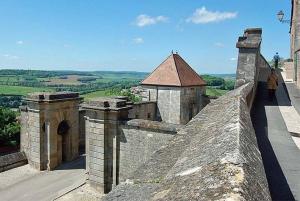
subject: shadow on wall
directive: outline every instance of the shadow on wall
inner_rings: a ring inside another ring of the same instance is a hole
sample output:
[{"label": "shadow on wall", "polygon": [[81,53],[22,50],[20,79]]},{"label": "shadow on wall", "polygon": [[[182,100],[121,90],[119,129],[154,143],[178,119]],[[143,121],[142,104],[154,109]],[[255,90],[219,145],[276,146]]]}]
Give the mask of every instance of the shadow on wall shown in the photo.
[{"label": "shadow on wall", "polygon": [[266,82],[259,82],[258,84],[256,96],[253,107],[256,109],[251,111],[251,116],[257,139],[259,149],[262,157],[266,175],[272,200],[294,200],[294,198],[281,168],[268,137],[268,126],[265,108],[265,106],[278,106],[277,100],[270,102],[268,101],[267,86]]},{"label": "shadow on wall", "polygon": [[66,162],[63,163],[56,168],[54,169],[57,170],[62,170],[79,169],[85,169],[86,167],[86,156],[84,155],[80,155],[79,158],[75,159],[74,161]]}]

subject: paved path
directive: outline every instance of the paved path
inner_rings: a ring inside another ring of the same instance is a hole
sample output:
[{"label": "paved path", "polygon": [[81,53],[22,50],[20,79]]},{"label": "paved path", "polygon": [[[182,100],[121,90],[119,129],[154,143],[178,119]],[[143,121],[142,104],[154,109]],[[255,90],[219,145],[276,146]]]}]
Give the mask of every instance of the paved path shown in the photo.
[{"label": "paved path", "polygon": [[[0,189],[0,201],[45,201],[52,200],[69,187],[79,182],[81,182],[85,179],[84,158],[81,158],[72,162],[64,164],[57,169],[53,171],[46,171],[35,174],[29,177],[27,175],[23,180],[19,180],[17,183],[8,186],[4,188]],[[1,180],[1,173],[0,178]]]},{"label": "paved path", "polygon": [[[285,124],[279,109],[277,100],[272,102],[268,101],[266,86],[266,83],[258,83],[257,96],[253,106],[252,117],[253,125],[255,129],[257,137],[259,148],[261,152],[271,195],[273,200],[300,200],[300,151],[294,142]],[[281,91],[278,91],[279,95],[286,95],[283,87],[280,87]],[[280,102],[281,106],[289,106],[291,102]]]}]

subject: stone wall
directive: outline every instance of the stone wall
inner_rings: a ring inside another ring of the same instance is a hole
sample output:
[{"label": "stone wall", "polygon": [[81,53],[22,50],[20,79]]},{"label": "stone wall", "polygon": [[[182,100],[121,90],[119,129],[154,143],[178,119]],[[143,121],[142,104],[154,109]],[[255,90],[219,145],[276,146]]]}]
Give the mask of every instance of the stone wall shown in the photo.
[{"label": "stone wall", "polygon": [[13,153],[2,156],[0,156],[0,173],[7,170],[21,166],[27,164],[27,160],[26,156],[24,152],[15,152],[17,153]]},{"label": "stone wall", "polygon": [[206,103],[204,95],[206,92],[206,87],[204,86],[202,87],[185,87],[181,88],[181,96],[180,100],[181,104],[180,111],[180,118],[181,124],[185,124],[188,122],[195,116],[199,113],[199,111],[203,109],[206,105],[205,103]]},{"label": "stone wall", "polygon": [[20,146],[20,150],[25,153],[28,159],[28,163],[33,167],[37,169],[42,169],[41,167],[44,162],[41,156],[41,151],[43,147],[44,146],[40,144],[43,140],[43,135],[41,135],[41,133],[43,134],[40,118],[40,114],[39,114],[38,110],[29,109],[26,107],[22,107],[20,108],[21,114],[21,125]]},{"label": "stone wall", "polygon": [[129,112],[129,119],[139,119],[152,120],[156,120],[156,113],[157,103],[154,101],[145,101],[141,102],[135,103],[132,105],[132,109]]},{"label": "stone wall", "polygon": [[158,87],[158,99],[157,104],[158,110],[157,112],[158,118],[165,122],[170,123],[180,124],[181,123],[180,116],[180,106],[181,104],[180,99],[181,93],[181,89],[177,87]]},{"label": "stone wall", "polygon": [[294,79],[294,62],[286,62],[284,63],[284,67],[286,74],[286,78],[289,79]]},{"label": "stone wall", "polygon": [[159,122],[144,120],[136,119],[127,122],[121,127],[120,136],[120,163],[119,167],[120,173],[120,181],[123,181],[127,179],[129,175],[150,158],[154,152],[158,150],[174,137],[177,132],[181,126],[177,125]]},{"label": "stone wall", "polygon": [[251,121],[250,112],[255,94],[256,86],[259,78],[265,76],[260,74],[260,69],[268,66],[261,65],[262,59],[260,53],[261,29],[247,29],[242,37],[240,37],[237,47],[240,48],[239,55],[239,60],[237,70],[237,80],[236,89],[230,92],[209,104],[198,114],[183,128],[179,130],[178,134],[159,150],[154,153],[147,162],[146,162],[130,175],[128,180],[115,188],[112,192],[107,195],[104,200],[178,200],[271,200],[268,185],[260,152],[258,148],[255,132]]},{"label": "stone wall", "polygon": [[206,105],[207,101],[203,95],[205,94],[205,86],[199,87],[184,87],[150,86],[146,85],[143,86],[144,90],[144,100],[157,102],[157,109],[156,113],[157,117],[156,120],[162,121],[168,123],[181,124],[185,124],[201,110]]}]

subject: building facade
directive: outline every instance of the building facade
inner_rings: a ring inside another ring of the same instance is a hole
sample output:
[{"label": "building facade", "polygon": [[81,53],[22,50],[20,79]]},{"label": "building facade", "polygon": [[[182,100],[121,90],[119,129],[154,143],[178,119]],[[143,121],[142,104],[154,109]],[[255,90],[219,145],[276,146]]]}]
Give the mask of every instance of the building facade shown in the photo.
[{"label": "building facade", "polygon": [[157,120],[168,123],[179,124],[185,124],[195,116],[205,105],[204,97],[206,88],[206,82],[177,54],[172,54],[154,70],[141,84],[144,89],[143,101],[157,101],[157,112],[156,110]]}]

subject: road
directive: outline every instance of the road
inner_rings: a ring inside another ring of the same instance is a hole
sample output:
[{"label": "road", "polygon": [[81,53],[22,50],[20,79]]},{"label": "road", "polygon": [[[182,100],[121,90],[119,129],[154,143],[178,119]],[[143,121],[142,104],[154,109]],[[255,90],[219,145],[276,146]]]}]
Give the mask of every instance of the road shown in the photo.
[{"label": "road", "polygon": [[[85,171],[84,156],[76,160],[62,165],[54,171],[46,171],[40,172],[31,176],[24,177],[24,180],[20,180],[16,183],[8,186],[0,190],[0,200],[3,201],[47,201],[52,200],[58,196],[61,193],[75,184],[84,181],[86,176]],[[1,180],[1,173],[0,178]]]}]

